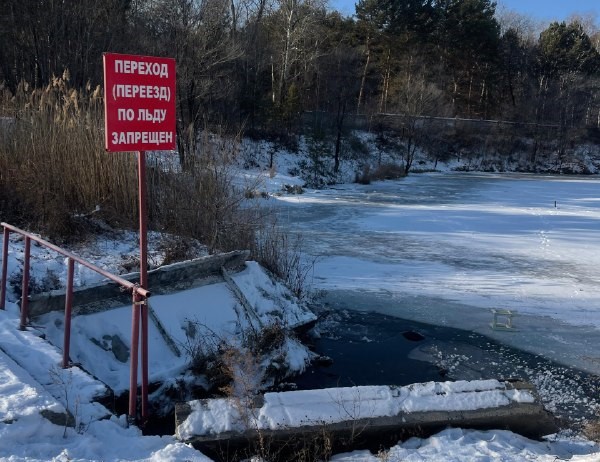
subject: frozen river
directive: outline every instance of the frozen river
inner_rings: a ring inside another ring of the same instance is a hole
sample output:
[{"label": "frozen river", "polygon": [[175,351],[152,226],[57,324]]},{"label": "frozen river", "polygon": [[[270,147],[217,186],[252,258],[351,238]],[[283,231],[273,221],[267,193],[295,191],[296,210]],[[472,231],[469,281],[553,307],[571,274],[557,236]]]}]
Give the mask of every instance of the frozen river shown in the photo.
[{"label": "frozen river", "polygon": [[[600,372],[600,179],[589,177],[441,173],[412,175],[406,179],[362,186],[354,185],[278,198],[282,221],[290,229],[302,232],[306,253],[317,258],[312,279],[313,288],[325,291],[325,301],[332,307],[375,312],[405,319],[477,332],[503,343],[594,373]],[[515,332],[494,331],[490,327],[492,308],[516,310]]]}]

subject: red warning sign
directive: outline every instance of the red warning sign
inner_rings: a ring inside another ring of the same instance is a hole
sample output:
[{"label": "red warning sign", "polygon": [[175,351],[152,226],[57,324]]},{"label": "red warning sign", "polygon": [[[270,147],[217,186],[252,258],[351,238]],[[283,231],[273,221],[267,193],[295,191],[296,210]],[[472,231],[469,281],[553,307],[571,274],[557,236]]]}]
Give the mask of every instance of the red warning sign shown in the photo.
[{"label": "red warning sign", "polygon": [[104,53],[105,147],[110,152],[124,151],[175,150],[176,118],[175,94],[176,90],[176,76],[175,59],[166,58]]}]

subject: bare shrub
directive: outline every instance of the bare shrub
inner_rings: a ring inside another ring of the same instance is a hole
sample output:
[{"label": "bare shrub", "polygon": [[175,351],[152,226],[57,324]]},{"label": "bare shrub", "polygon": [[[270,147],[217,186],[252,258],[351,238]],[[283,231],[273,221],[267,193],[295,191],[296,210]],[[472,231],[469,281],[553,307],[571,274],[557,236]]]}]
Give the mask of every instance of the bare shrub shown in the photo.
[{"label": "bare shrub", "polygon": [[286,330],[281,322],[277,321],[265,326],[258,331],[252,331],[252,337],[245,342],[250,350],[258,354],[262,354],[263,355],[274,351],[282,346],[287,336],[290,335]]},{"label": "bare shrub", "polygon": [[391,163],[384,163],[373,169],[368,165],[364,166],[361,172],[357,172],[355,176],[355,182],[360,184],[367,185],[374,181],[398,179],[406,176],[406,171],[403,166]]},{"label": "bare shrub", "polygon": [[354,134],[350,134],[347,142],[350,153],[353,158],[359,159],[368,157],[370,154],[369,147],[366,141],[360,138]]},{"label": "bare shrub", "polygon": [[164,253],[162,264],[165,265],[190,259],[194,254],[194,247],[192,241],[188,238],[170,235],[162,237],[159,249]]},{"label": "bare shrub", "polygon": [[[248,417],[248,411],[254,407],[254,398],[261,392],[264,373],[264,369],[261,365],[261,356],[255,354],[250,350],[228,345],[220,354],[221,367],[223,368],[223,375],[230,378],[229,383],[220,388],[225,395],[236,400],[239,404],[240,415]],[[245,422],[248,423],[247,417]]]},{"label": "bare shrub", "polygon": [[355,178],[355,183],[366,185],[367,185],[371,183],[371,178],[370,167],[367,163],[363,168],[361,172],[357,172]]},{"label": "bare shrub", "polygon": [[283,280],[295,296],[301,299],[307,294],[307,280],[313,269],[317,258],[307,261],[303,259],[303,243],[302,236],[284,231],[278,225],[276,220],[274,216],[268,221],[264,222],[258,231],[255,246],[253,250],[253,255],[264,267]]},{"label": "bare shrub", "polygon": [[[30,274],[28,288],[28,294],[36,294],[59,289],[63,286],[57,274],[52,269],[47,269],[45,274],[37,276],[34,274]],[[22,290],[23,272],[23,268],[19,267],[16,271],[11,274],[8,279],[9,284],[15,294],[21,294]]]},{"label": "bare shrub", "polygon": [[379,165],[376,169],[371,172],[370,177],[372,181],[383,180],[389,180],[401,178],[406,176],[405,168],[397,164],[389,163]]},{"label": "bare shrub", "polygon": [[262,384],[266,370],[265,364],[269,361],[269,356],[284,345],[285,339],[292,334],[278,321],[268,324],[260,329],[256,329],[251,327],[240,332],[236,339],[228,339],[218,334],[201,322],[196,320],[187,320],[184,328],[187,340],[180,345],[190,360],[191,368],[198,373],[204,374],[227,395],[238,396],[240,393],[254,395],[262,389]]},{"label": "bare shrub", "polygon": [[591,420],[585,426],[583,432],[586,437],[593,441],[598,442],[600,441],[600,420]]},{"label": "bare shrub", "polygon": [[208,373],[214,366],[220,346],[224,343],[223,339],[205,324],[195,320],[187,320],[184,327],[186,338],[185,342],[179,345],[185,353],[189,359],[191,369],[196,372],[201,373]]},{"label": "bare shrub", "polygon": [[149,213],[156,227],[180,236],[188,236],[199,240],[207,246],[210,252],[253,248],[256,229],[265,218],[266,212],[257,203],[247,204],[246,191],[257,188],[251,187],[241,188],[236,185],[231,159],[236,156],[238,141],[221,136],[203,136],[198,156],[186,156],[186,162],[180,172],[170,167],[164,168],[159,160],[149,168],[149,187],[151,195]]},{"label": "bare shrub", "polygon": [[67,438],[67,429],[71,427],[81,428],[79,424],[75,422],[76,418],[75,416],[79,417],[79,397],[76,398],[74,405],[73,414],[71,411],[72,402],[73,376],[71,369],[65,370],[54,366],[49,369],[49,374],[51,382],[54,386],[58,388],[58,392],[62,395],[61,397],[64,401],[65,408],[63,430],[63,438]]},{"label": "bare shrub", "polygon": [[331,399],[338,405],[341,413],[350,424],[349,433],[346,438],[340,439],[340,444],[349,446],[353,445],[369,425],[364,418],[365,414],[371,417],[375,414],[375,409],[371,407],[371,408],[365,410],[365,404],[361,398],[360,389],[356,388],[351,402],[347,402],[340,398],[330,394]]}]

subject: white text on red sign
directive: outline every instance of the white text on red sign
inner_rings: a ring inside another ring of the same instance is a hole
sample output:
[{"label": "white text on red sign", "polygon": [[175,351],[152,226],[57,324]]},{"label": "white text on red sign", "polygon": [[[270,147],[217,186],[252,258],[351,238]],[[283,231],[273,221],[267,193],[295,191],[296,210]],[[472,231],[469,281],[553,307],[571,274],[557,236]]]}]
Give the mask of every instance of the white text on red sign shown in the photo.
[{"label": "white text on red sign", "polygon": [[175,60],[168,58],[153,57],[104,53],[105,94],[105,146],[108,151],[155,150],[175,150],[175,127],[176,123],[175,98],[176,84]]}]

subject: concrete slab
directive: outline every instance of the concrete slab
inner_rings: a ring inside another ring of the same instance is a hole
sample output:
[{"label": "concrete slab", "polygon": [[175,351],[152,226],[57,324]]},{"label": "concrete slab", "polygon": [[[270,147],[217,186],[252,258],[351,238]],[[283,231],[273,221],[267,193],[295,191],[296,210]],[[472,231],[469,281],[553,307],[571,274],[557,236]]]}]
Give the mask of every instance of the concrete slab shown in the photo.
[{"label": "concrete slab", "polygon": [[[400,439],[415,435],[428,436],[448,426],[483,429],[506,429],[535,439],[556,432],[558,428],[553,416],[543,409],[533,385],[520,382],[515,383],[490,381],[466,382],[474,385],[455,392],[442,391],[453,388],[448,382],[439,386],[434,383],[413,385],[430,389],[432,393],[422,396],[424,407],[410,402],[410,387],[352,387],[359,390],[361,401],[350,403],[337,399],[335,389],[300,392],[279,393],[268,394],[244,410],[250,418],[245,419],[223,412],[226,406],[213,400],[206,400],[178,404],[176,408],[176,435],[182,440],[210,453],[219,453],[225,446],[230,450],[251,445],[260,439],[271,444],[285,446],[301,440],[316,438],[325,433],[334,441],[352,441],[351,448],[356,449],[370,446],[375,439],[390,438],[385,442],[395,444]],[[223,431],[194,431],[211,423],[210,410],[218,410],[220,418],[225,424]],[[394,395],[399,401],[398,412],[390,413],[382,402],[395,399]],[[491,392],[498,392],[508,398],[494,403],[489,397]],[[316,419],[311,418],[312,406],[322,410],[324,417]],[[330,395],[330,403],[316,403],[309,395],[314,391],[318,401]],[[293,424],[297,406],[304,420]],[[268,414],[276,415],[277,424],[269,423]],[[340,416],[335,417],[330,410],[338,406]],[[488,382],[495,382],[500,385],[488,388]],[[376,389],[374,395],[370,397],[370,388]],[[252,417],[257,419],[252,429]],[[457,398],[466,405],[457,404]],[[478,389],[478,383],[483,384],[482,389]],[[345,389],[338,389],[342,395]],[[362,407],[364,412],[356,412]]]}]

